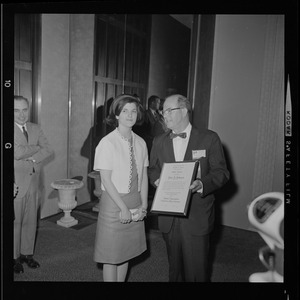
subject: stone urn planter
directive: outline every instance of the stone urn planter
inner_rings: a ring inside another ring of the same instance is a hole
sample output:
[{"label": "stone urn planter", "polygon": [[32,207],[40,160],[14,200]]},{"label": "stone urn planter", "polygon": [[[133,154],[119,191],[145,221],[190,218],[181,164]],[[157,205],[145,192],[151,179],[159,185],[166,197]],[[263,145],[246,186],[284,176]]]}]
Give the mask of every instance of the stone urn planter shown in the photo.
[{"label": "stone urn planter", "polygon": [[93,192],[96,197],[98,198],[98,202],[92,209],[93,211],[98,212],[99,212],[99,202],[101,198],[102,193],[101,186],[101,178],[99,172],[100,171],[93,171],[88,174],[88,177],[93,178],[95,183],[95,188]]},{"label": "stone urn planter", "polygon": [[77,206],[76,195],[76,190],[80,188],[84,185],[82,181],[75,179],[61,179],[51,183],[51,187],[58,190],[59,197],[58,206],[64,212],[64,216],[59,220],[57,222],[58,225],[65,227],[70,227],[75,225],[78,224],[78,220],[77,220],[72,216],[71,215],[71,211]]}]

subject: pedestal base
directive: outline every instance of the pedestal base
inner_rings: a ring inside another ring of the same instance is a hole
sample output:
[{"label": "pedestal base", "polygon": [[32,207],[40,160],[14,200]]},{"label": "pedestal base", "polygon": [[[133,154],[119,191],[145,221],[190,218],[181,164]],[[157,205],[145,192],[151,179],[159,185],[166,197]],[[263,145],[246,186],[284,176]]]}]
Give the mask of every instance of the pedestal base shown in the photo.
[{"label": "pedestal base", "polygon": [[78,224],[78,219],[77,221],[74,217],[73,220],[68,221],[64,221],[63,218],[59,220],[57,220],[56,224],[57,222],[57,226],[58,225],[68,228]]},{"label": "pedestal base", "polygon": [[280,275],[280,274],[275,271],[269,271],[265,272],[260,272],[252,274],[249,278],[249,282],[283,282],[283,276]]}]

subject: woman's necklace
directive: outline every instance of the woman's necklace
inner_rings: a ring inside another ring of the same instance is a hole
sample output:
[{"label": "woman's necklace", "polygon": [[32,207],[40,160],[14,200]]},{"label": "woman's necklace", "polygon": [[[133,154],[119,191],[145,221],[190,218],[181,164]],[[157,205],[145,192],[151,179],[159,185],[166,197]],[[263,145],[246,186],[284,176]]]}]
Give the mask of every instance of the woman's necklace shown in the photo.
[{"label": "woman's necklace", "polygon": [[121,138],[127,141],[130,141],[132,138],[131,130],[129,133],[127,136],[127,137],[120,132],[119,128],[117,128],[118,133],[120,134]]}]

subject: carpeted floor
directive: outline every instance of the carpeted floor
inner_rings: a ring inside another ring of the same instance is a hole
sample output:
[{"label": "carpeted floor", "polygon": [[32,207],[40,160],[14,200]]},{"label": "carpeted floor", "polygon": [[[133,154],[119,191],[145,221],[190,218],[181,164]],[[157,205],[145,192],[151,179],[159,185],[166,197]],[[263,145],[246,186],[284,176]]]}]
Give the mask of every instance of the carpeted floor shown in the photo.
[{"label": "carpeted floor", "polygon": [[[96,229],[97,213],[91,210],[91,203],[75,209],[71,214],[80,222],[76,225],[69,228],[58,226],[55,221],[63,216],[60,214],[41,220],[39,225],[35,253],[35,259],[40,262],[41,268],[33,270],[24,265],[25,270],[24,274],[14,274],[14,281],[75,281],[102,282],[102,267],[93,261],[94,242]],[[211,282],[248,282],[248,278],[252,273],[265,271],[264,267],[258,259],[258,249],[266,244],[257,233],[225,226],[219,226],[212,235],[211,258]],[[128,282],[168,282],[168,264],[165,244],[160,233],[157,229],[155,217],[150,215],[146,221],[148,249],[141,255],[131,261],[128,276]]]},{"label": "carpeted floor", "polygon": [[[78,222],[79,223],[75,225],[68,228],[75,230],[80,230],[95,223],[97,220],[97,213],[92,211],[90,213],[86,212],[84,211],[86,210],[76,209],[78,210],[74,210],[71,214]],[[45,221],[52,222],[56,224],[64,215],[64,213],[61,213],[54,215],[44,219]]]}]

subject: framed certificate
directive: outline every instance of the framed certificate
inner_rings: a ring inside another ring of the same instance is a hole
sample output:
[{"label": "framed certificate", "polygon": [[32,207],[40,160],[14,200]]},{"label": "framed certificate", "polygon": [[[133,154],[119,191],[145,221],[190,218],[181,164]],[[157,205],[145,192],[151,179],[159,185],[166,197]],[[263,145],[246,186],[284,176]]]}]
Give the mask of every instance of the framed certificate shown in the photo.
[{"label": "framed certificate", "polygon": [[179,215],[186,216],[188,209],[191,193],[190,186],[193,181],[198,170],[199,162],[198,160],[196,161],[188,161],[169,163],[164,163],[161,173],[159,182],[150,211],[154,213]]}]

